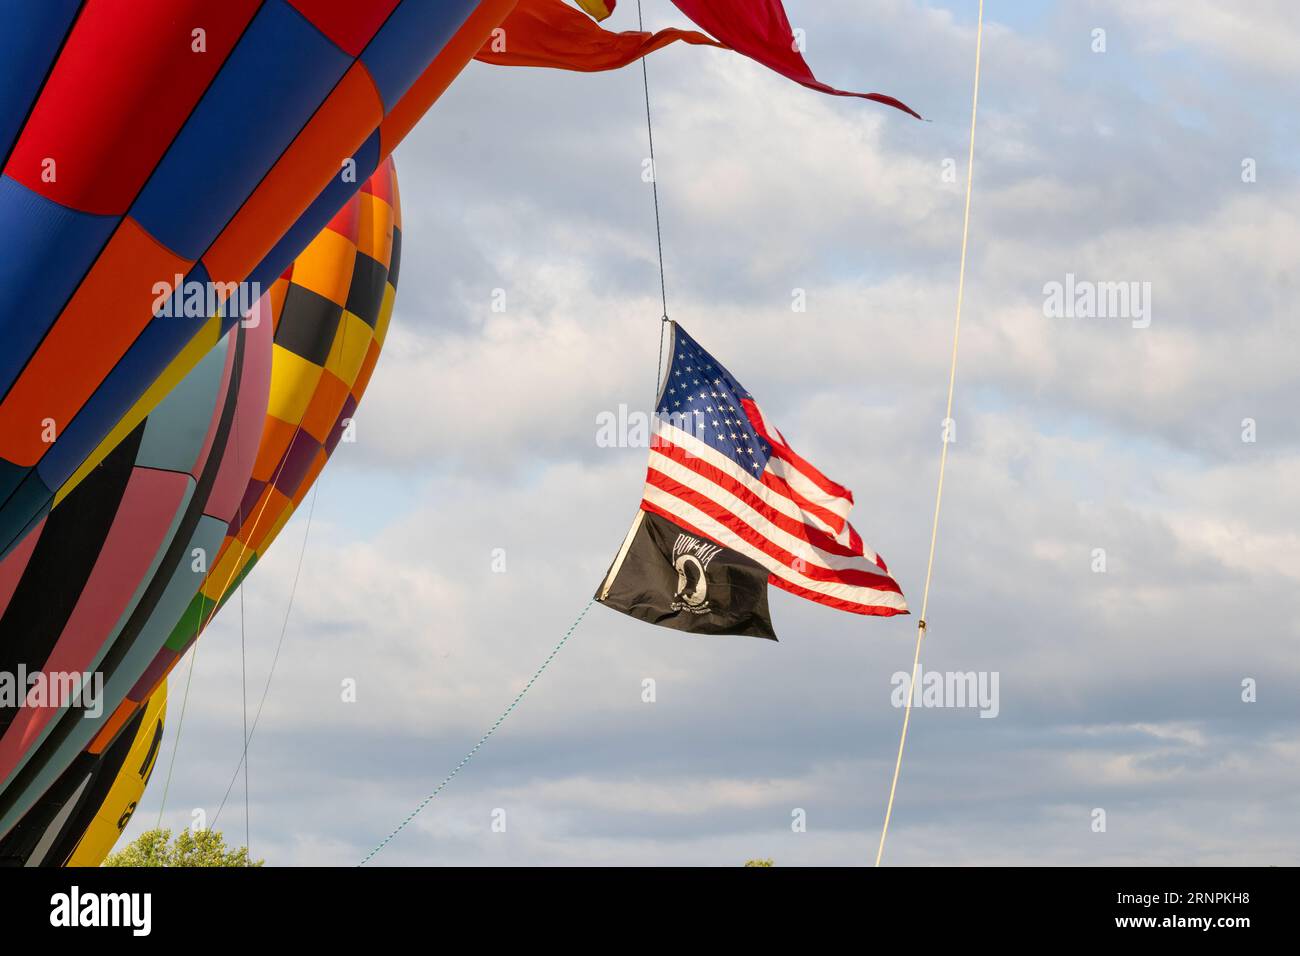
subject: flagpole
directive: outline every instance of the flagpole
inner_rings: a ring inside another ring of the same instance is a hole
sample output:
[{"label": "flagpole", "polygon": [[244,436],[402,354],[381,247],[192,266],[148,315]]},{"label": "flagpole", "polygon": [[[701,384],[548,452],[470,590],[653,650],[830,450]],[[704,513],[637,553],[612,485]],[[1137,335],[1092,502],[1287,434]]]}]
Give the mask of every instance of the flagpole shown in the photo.
[{"label": "flagpole", "polygon": [[926,630],[926,619],[937,540],[937,536],[950,435],[947,429],[952,420],[952,414],[964,293],[973,175],[973,168],[982,42],[983,0],[979,0],[966,185],[958,285],[943,437],[926,573],[912,669],[898,751],[875,863],[876,868],[881,864],[899,778],[914,695],[922,641]]}]

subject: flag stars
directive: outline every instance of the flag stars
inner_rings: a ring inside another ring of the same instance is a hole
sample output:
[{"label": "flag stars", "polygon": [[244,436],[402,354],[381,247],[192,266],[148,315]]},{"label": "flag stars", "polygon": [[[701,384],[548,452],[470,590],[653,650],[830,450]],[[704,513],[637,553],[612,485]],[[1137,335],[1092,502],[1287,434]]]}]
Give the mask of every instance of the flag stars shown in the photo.
[{"label": "flag stars", "polygon": [[773,449],[762,438],[740,403],[750,397],[748,392],[711,356],[693,343],[687,344],[679,341],[669,363],[672,373],[665,385],[662,410],[665,415],[694,415],[693,432],[709,448],[733,461],[735,467],[751,475],[762,473]]}]

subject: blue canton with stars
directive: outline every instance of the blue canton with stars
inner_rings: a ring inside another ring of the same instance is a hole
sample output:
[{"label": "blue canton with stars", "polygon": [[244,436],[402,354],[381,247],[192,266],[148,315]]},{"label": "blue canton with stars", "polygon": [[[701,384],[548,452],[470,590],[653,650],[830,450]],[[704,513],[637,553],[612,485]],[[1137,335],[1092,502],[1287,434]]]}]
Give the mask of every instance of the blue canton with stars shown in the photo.
[{"label": "blue canton with stars", "polygon": [[678,325],[673,323],[673,352],[657,410],[660,416],[672,416],[668,421],[707,444],[751,474],[758,475],[763,471],[771,454],[771,446],[757,434],[742,405],[742,399],[752,399],[750,393],[719,363]]}]

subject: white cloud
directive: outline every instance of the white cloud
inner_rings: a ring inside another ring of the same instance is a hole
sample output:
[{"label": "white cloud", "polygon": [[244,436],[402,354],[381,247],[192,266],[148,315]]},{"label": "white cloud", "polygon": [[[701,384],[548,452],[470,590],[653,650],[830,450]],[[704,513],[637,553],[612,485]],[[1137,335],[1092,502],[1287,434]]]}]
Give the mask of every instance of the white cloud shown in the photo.
[{"label": "white cloud", "polygon": [[1249,4],[1225,4],[1207,0],[1150,0],[1141,4],[1125,3],[1106,4],[1112,14],[1145,31],[1139,36],[1141,48],[1164,53],[1188,47],[1251,69],[1293,76],[1300,68],[1295,53],[1300,44],[1300,15],[1290,0],[1257,0]]},{"label": "white cloud", "polygon": [[[1266,168],[1282,168],[1274,119],[1205,100],[1223,127],[1185,123],[1170,85],[1199,81],[1160,59],[1143,63],[1156,82],[1120,102],[1077,72],[1088,48],[1050,16],[1030,34],[1004,23],[989,29],[957,407],[924,666],[1001,672],[1001,716],[920,711],[888,854],[897,863],[1267,863],[1294,855],[1300,836],[1286,805],[1300,771],[1294,746],[1298,612],[1296,342],[1291,326],[1300,194],[1274,176],[1243,185],[1236,162],[1243,128]],[[650,198],[638,177],[645,146],[639,73],[589,77],[473,68],[401,150],[405,249],[395,325],[359,418],[359,437],[327,470],[275,686],[252,752],[253,833],[272,862],[353,863],[454,766],[528,679],[593,591],[636,506],[644,452],[595,446],[595,414],[650,399],[659,304]],[[755,392],[798,449],[857,492],[857,524],[915,598],[924,575],[955,295],[962,186],[939,178],[944,158],[964,159],[972,30],[946,10],[894,0],[861,14],[858,4],[801,5],[819,75],[899,94],[936,120],[922,125],[869,104],[820,98],[722,54],[676,50],[652,63],[671,312]],[[734,864],[761,854],[785,863],[860,863],[872,856],[899,727],[887,677],[910,664],[914,620],[864,621],[773,594],[780,644],[663,633],[596,607],[546,675],[466,770],[383,856],[385,862]],[[239,621],[227,610],[203,642],[168,819],[220,798],[239,755]],[[1064,275],[1151,281],[1156,295],[1152,327],[1042,316],[1042,284]],[[298,557],[299,516],[247,585],[250,694],[260,693]],[[1216,20],[1202,10],[1175,48],[1197,56]],[[1110,832],[1090,833],[1089,811],[1110,807]],[[495,806],[510,808],[508,836],[487,828]],[[791,807],[809,809],[809,833],[790,833]],[[1240,702],[1241,678],[1261,680],[1259,703]],[[1239,441],[1244,416],[1259,419],[1259,442]],[[357,679],[358,704],[338,699],[342,678]],[[792,287],[807,289],[808,312],[790,312]],[[655,705],[640,701],[643,678],[659,682]],[[154,819],[155,788],[132,828]],[[490,554],[501,547],[510,570],[493,574]],[[490,311],[496,287],[507,290],[507,312]],[[1091,570],[1097,547],[1107,550],[1107,572]]]}]

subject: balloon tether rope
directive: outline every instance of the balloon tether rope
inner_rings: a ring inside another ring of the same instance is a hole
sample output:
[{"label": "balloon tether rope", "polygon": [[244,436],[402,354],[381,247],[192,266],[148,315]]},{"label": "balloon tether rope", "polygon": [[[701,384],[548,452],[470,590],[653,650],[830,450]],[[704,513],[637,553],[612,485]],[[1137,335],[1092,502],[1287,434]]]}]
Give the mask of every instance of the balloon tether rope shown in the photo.
[{"label": "balloon tether rope", "polygon": [[[926,629],[926,619],[936,547],[940,511],[950,435],[945,431],[940,460],[931,535],[920,617],[918,624],[913,666],[896,761],[874,866],[880,867],[901,767],[914,696],[921,645]],[[965,281],[972,187],[977,105],[978,101],[983,13],[983,0],[979,2],[965,199],[958,285],[945,418],[945,430],[951,422]]]}]

